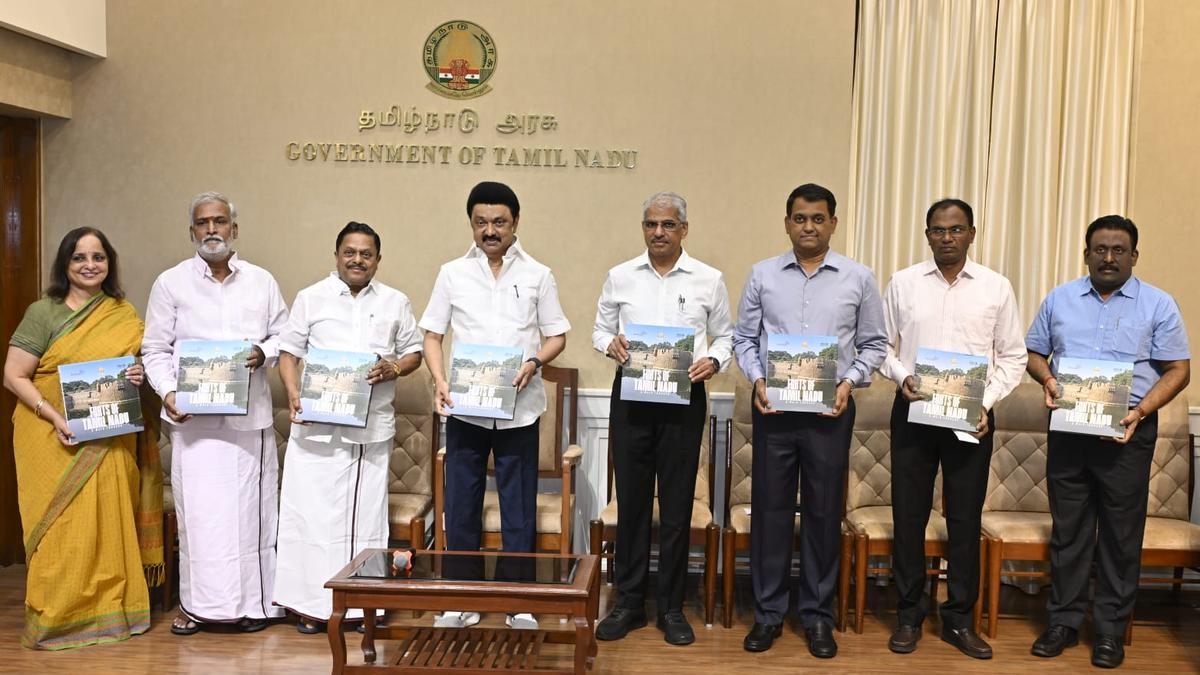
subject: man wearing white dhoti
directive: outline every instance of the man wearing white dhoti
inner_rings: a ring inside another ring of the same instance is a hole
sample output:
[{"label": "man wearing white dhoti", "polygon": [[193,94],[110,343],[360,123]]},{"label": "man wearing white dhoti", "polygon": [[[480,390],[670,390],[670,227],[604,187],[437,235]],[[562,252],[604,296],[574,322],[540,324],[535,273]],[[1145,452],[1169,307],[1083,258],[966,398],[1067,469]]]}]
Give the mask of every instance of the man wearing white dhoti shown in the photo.
[{"label": "man wearing white dhoti", "polygon": [[[281,339],[280,372],[288,395],[292,426],[285,458],[280,511],[275,603],[299,615],[298,631],[305,634],[320,632],[332,613],[332,594],[323,584],[365,548],[387,546],[387,503],[388,466],[395,430],[393,380],[420,367],[422,343],[407,295],[372,279],[381,260],[379,235],[367,224],[351,222],[338,235],[335,247],[336,272],[298,293]],[[312,349],[370,352],[379,358],[365,376],[372,387],[365,428],[302,421],[300,360]],[[349,610],[347,619],[361,619],[361,610]]]},{"label": "man wearing white dhoti", "polygon": [[[287,309],[275,279],[268,271],[239,259],[231,245],[238,235],[236,207],[220,193],[206,192],[193,198],[189,211],[189,232],[197,254],[160,274],[149,297],[142,353],[148,380],[163,400],[163,414],[172,443],[171,481],[180,543],[180,612],[170,628],[175,635],[193,635],[203,623],[233,623],[245,633],[266,628],[267,619],[283,615],[272,603],[277,521],[278,471],[270,393],[263,367],[272,367],[277,359],[279,334],[287,320]],[[181,413],[176,407],[180,346],[184,340],[248,341],[252,345],[246,363],[251,370],[246,415],[192,415]]]}]

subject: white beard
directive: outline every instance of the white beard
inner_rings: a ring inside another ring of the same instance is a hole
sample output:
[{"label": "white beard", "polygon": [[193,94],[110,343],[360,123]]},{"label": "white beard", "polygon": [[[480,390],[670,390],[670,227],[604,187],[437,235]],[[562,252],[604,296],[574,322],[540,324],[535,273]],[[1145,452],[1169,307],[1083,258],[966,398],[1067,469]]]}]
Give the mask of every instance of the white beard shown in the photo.
[{"label": "white beard", "polygon": [[225,260],[230,256],[232,252],[227,241],[221,240],[218,246],[214,248],[202,241],[197,243],[197,252],[201,258],[208,262],[221,262]]}]

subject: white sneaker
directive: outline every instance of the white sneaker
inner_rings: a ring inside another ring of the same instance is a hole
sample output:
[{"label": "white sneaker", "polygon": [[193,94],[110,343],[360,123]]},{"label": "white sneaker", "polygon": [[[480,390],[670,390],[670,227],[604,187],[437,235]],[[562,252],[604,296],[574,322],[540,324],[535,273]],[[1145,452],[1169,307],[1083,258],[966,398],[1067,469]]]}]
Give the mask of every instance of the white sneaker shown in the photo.
[{"label": "white sneaker", "polygon": [[434,627],[445,628],[463,628],[472,626],[479,623],[481,615],[477,612],[468,612],[448,611],[443,613],[434,620]]},{"label": "white sneaker", "polygon": [[528,613],[519,613],[517,614],[508,614],[506,618],[506,624],[509,628],[527,630],[537,630],[539,626],[538,622],[532,614]]}]

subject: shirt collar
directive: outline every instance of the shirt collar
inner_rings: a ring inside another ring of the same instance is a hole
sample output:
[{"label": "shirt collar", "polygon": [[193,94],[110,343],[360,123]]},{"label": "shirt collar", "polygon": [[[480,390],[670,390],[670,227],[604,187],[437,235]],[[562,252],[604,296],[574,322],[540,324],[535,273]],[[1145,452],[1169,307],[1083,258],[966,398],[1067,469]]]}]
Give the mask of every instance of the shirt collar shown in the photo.
[{"label": "shirt collar", "polygon": [[[959,277],[978,278],[982,267],[968,256],[963,268],[959,273]],[[940,271],[936,263],[933,259],[928,259],[920,263],[920,267],[922,275],[929,275],[936,274],[940,275]]]},{"label": "shirt collar", "polygon": [[[848,259],[831,249],[828,249],[822,263],[818,270],[827,268],[836,271],[840,270]],[[789,251],[779,256],[778,260],[780,269],[786,269],[789,267],[800,267],[796,261],[794,251]]]},{"label": "shirt collar", "polygon": [[[693,259],[687,253],[685,249],[681,249],[681,254],[670,271],[664,276],[668,276],[677,270],[688,273],[694,272],[695,268]],[[654,270],[648,251],[645,251],[639,258],[638,267],[643,267]]]},{"label": "shirt collar", "polygon": [[[191,259],[193,268],[201,277],[212,277],[211,269],[206,261],[196,252]],[[228,262],[231,272],[231,276],[239,270],[240,264],[240,260],[236,252],[234,252]]]},{"label": "shirt collar", "polygon": [[[328,281],[337,295],[351,295],[350,287],[341,278],[338,272],[335,270],[330,273]],[[376,288],[376,281],[374,276],[363,289],[361,292],[370,291],[375,292]]]},{"label": "shirt collar", "polygon": [[[1118,289],[1113,294],[1119,294],[1132,299],[1136,299],[1140,290],[1140,280],[1135,276],[1131,275],[1129,279]],[[1085,275],[1079,279],[1079,295],[1086,295],[1094,293],[1099,298],[1099,293],[1095,289],[1091,282],[1090,276]]]},{"label": "shirt collar", "polygon": [[[521,246],[519,238],[514,238],[514,241],[504,255],[504,259],[517,258],[524,259],[528,257]],[[486,253],[473,242],[464,257],[469,259],[472,258],[486,258]]]}]

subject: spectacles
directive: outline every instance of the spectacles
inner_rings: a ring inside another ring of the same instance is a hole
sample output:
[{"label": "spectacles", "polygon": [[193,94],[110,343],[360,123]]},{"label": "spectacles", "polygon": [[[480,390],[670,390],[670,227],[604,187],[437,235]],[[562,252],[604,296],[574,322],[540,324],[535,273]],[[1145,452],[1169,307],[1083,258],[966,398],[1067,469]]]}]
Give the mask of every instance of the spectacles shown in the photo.
[{"label": "spectacles", "polygon": [[1114,258],[1119,258],[1131,252],[1120,246],[1111,247],[1111,248],[1104,246],[1097,246],[1089,250],[1090,252],[1098,257],[1103,258],[1107,257],[1110,252]]},{"label": "spectacles", "polygon": [[949,228],[939,227],[933,227],[927,228],[927,233],[930,237],[937,238],[942,238],[948,233],[955,237],[959,237],[964,235],[968,231],[968,227],[957,225]]},{"label": "spectacles", "polygon": [[648,231],[652,231],[660,227],[667,232],[674,232],[680,225],[680,223],[675,221],[669,220],[657,222],[647,220],[642,222],[643,228]]}]

